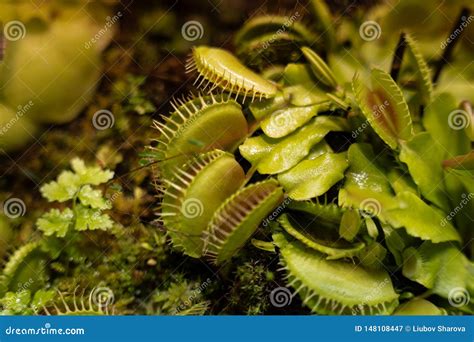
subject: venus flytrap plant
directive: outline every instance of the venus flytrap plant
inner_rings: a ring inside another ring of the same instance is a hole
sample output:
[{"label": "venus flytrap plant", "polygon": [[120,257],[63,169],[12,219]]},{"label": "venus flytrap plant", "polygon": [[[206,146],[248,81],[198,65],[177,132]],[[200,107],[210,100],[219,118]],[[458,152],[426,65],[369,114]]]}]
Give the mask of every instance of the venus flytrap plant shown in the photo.
[{"label": "venus flytrap plant", "polygon": [[[469,241],[468,222],[465,215],[451,222],[442,219],[456,206],[452,201],[468,190],[472,192],[472,160],[471,143],[464,130],[449,131],[447,114],[457,107],[450,95],[435,94],[428,65],[412,35],[402,35],[405,52],[399,51],[400,70],[391,74],[381,69],[365,70],[366,60],[342,65],[330,61],[341,53],[333,25],[325,39],[332,41],[329,58],[307,39],[312,33],[295,22],[280,31],[282,17],[263,16],[248,21],[235,38],[239,59],[225,50],[203,46],[194,47],[187,69],[198,71],[197,87],[210,93],[211,103],[194,109],[179,121],[172,119],[185,111],[177,108],[164,123],[157,124],[161,134],[155,160],[161,168],[161,220],[174,244],[189,256],[210,258],[213,263],[222,266],[238,253],[266,217],[279,218],[261,228],[273,233],[272,241],[253,240],[253,245],[264,251],[279,254],[288,284],[311,311],[321,314],[392,314],[400,302],[414,297],[399,282],[393,283],[390,274],[402,267],[405,280],[416,282],[432,293],[449,300],[449,287],[464,287],[472,294],[474,287],[469,271],[473,267],[460,249],[462,243]],[[268,44],[271,51],[293,50],[283,57],[287,64],[260,74],[243,65],[262,68],[265,52],[250,53],[249,48]],[[419,313],[445,312],[424,299],[413,299],[396,313],[413,313],[413,302],[423,300]],[[366,120],[366,133],[346,138],[360,113]],[[198,217],[187,217],[183,205],[192,199],[202,207]],[[220,146],[217,131],[223,126],[236,134]],[[328,22],[328,10],[318,1],[312,1],[314,10]],[[251,165],[247,173],[233,155],[237,150]],[[286,198],[291,201],[276,216],[271,211]],[[203,100],[199,97],[180,104],[185,109]],[[279,42],[293,40],[295,48],[279,46]],[[456,256],[451,263],[444,259],[444,253]],[[458,310],[472,312],[469,302]],[[462,266],[464,270],[454,277],[457,268]],[[409,291],[420,291],[408,284]],[[453,274],[451,281],[443,274]]]}]

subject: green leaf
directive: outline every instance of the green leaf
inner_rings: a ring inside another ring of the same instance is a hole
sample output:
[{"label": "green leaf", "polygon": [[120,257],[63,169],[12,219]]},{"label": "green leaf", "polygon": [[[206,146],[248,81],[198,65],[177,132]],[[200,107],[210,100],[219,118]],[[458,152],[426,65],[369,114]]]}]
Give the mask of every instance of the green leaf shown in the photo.
[{"label": "green leaf", "polygon": [[429,289],[434,293],[446,298],[451,298],[453,289],[464,289],[466,292],[472,285],[473,276],[469,271],[469,262],[462,252],[450,243],[436,244],[429,242],[425,242],[418,248],[408,248],[403,254],[404,259],[403,272],[404,276],[419,283]]},{"label": "green leaf", "polygon": [[335,89],[338,85],[334,75],[329,67],[320,56],[309,47],[302,47],[301,49],[303,53],[310,65],[314,75],[321,82],[327,86]]},{"label": "green leaf", "polygon": [[315,20],[312,21],[316,28],[316,32],[318,32],[323,39],[325,49],[330,50],[334,47],[336,41],[335,34],[335,21],[327,4],[324,0],[312,0],[308,2]]},{"label": "green leaf", "polygon": [[326,95],[326,91],[319,87],[316,81],[313,79],[312,72],[309,66],[304,64],[288,64],[284,72],[285,89],[283,89],[284,97],[289,98],[292,105],[299,106],[307,106],[329,101]]},{"label": "green leaf", "polygon": [[43,196],[51,202],[56,201],[63,202],[72,199],[75,195],[79,188],[78,176],[70,171],[63,171],[58,177],[57,181],[53,181],[42,186],[40,190]]},{"label": "green leaf", "polygon": [[99,166],[86,167],[84,161],[78,158],[74,158],[71,162],[72,168],[79,178],[79,184],[82,185],[89,184],[94,185],[98,185],[106,182],[113,178],[114,172],[107,170],[102,170]]},{"label": "green leaf", "polygon": [[100,210],[110,209],[111,207],[110,203],[103,198],[102,191],[98,190],[93,190],[90,185],[86,185],[81,188],[78,197],[83,206],[89,206],[95,209],[102,209]]},{"label": "green leaf", "polygon": [[343,212],[339,228],[339,236],[348,241],[352,241],[356,236],[358,234],[362,224],[359,212],[355,210],[350,209]]},{"label": "green leaf", "polygon": [[389,209],[383,212],[383,217],[395,228],[405,228],[409,235],[434,242],[455,241],[461,241],[459,234],[453,226],[436,210],[424,202],[414,194],[409,192],[404,192],[397,195],[398,207]]},{"label": "green leaf", "polygon": [[372,147],[368,144],[355,143],[351,145],[348,150],[348,155],[349,167],[346,173],[346,180],[344,186],[346,188],[353,186],[362,189],[367,189],[372,191],[390,194],[392,193],[389,183],[386,176],[386,172],[379,164],[379,156],[375,156]]},{"label": "green leaf", "polygon": [[291,133],[308,122],[313,117],[317,115],[318,111],[328,109],[328,106],[318,105],[312,105],[314,106],[300,107],[291,107],[279,110],[276,111],[261,121],[261,127],[263,131],[268,137],[275,138],[281,138]]},{"label": "green leaf", "polygon": [[421,316],[434,315],[438,316],[446,314],[445,310],[439,308],[432,303],[424,299],[420,298],[415,298],[405,303],[401,304],[393,314],[394,315],[406,316],[411,315]]},{"label": "green leaf", "polygon": [[449,202],[445,192],[443,171],[441,164],[444,152],[441,146],[433,139],[429,133],[424,132],[416,135],[409,141],[401,144],[400,160],[406,164],[411,175],[424,197],[445,211],[449,211]]},{"label": "green leaf", "polygon": [[419,90],[419,95],[421,98],[421,104],[426,105],[430,103],[432,98],[433,89],[433,85],[431,81],[431,75],[430,70],[420,51],[419,47],[414,38],[407,34],[405,37],[408,49],[407,50],[408,54],[411,64],[413,64],[415,69],[414,72],[416,79],[417,87]]},{"label": "green leaf", "polygon": [[341,189],[339,195],[339,204],[344,207],[355,207],[367,213],[371,216],[376,216],[384,223],[388,223],[394,228],[404,228],[409,235],[434,242],[455,241],[461,241],[461,237],[455,228],[438,210],[430,206],[411,192],[401,192],[395,196],[383,193],[379,193],[368,190],[359,189],[352,186],[352,187]]},{"label": "green leaf", "polygon": [[247,139],[239,148],[242,155],[262,174],[276,174],[287,170],[294,166],[306,156],[307,156],[313,146],[319,142],[331,131],[342,131],[347,129],[347,123],[344,119],[336,117],[320,116],[315,118],[308,124],[302,127],[293,133],[283,138],[276,139],[267,137],[263,135]]},{"label": "green leaf", "polygon": [[24,314],[28,311],[31,298],[31,294],[30,290],[21,290],[14,292],[7,292],[4,297],[0,301],[4,310],[3,314],[10,314],[8,315],[17,314]]},{"label": "green leaf", "polygon": [[329,189],[344,177],[344,171],[348,166],[345,153],[336,154],[334,153],[326,153],[311,160],[304,160],[300,162],[295,166],[289,170],[279,175],[278,179],[280,183],[288,193],[289,197],[296,200],[304,200],[320,196],[327,192]]},{"label": "green leaf", "polygon": [[393,189],[397,194],[404,191],[413,192],[414,194],[418,194],[418,190],[416,185],[412,179],[409,173],[403,173],[397,169],[391,169],[388,174],[388,178]]},{"label": "green leaf", "polygon": [[398,266],[402,265],[403,261],[402,254],[406,247],[412,242],[413,238],[406,234],[406,232],[402,230],[396,229],[387,224],[382,223],[381,226],[384,233],[385,240],[387,247],[394,257],[395,261]]},{"label": "green leaf", "polygon": [[45,290],[41,289],[37,291],[36,291],[30,304],[31,307],[36,311],[43,308],[43,307],[47,305],[55,299],[57,295],[57,292],[53,290]]},{"label": "green leaf", "polygon": [[59,237],[64,237],[68,231],[68,229],[72,221],[74,216],[72,210],[66,207],[62,212],[57,209],[53,209],[46,213],[38,219],[36,223],[39,229],[43,231],[46,236],[50,236],[53,235]]},{"label": "green leaf", "polygon": [[450,123],[453,119],[449,116],[456,108],[456,102],[455,97],[447,93],[442,93],[437,96],[425,109],[422,123],[425,128],[442,148],[441,149],[444,154],[443,158],[448,159],[458,155],[464,154],[470,152],[470,142],[464,130],[451,128]]},{"label": "green leaf", "polygon": [[96,229],[107,230],[113,226],[113,223],[108,214],[101,214],[101,210],[87,208],[79,204],[76,208],[76,220],[75,229],[80,231],[89,230],[98,230]]},{"label": "green leaf", "polygon": [[356,103],[375,131],[392,149],[396,149],[400,141],[405,141],[410,139],[413,134],[413,128],[410,113],[406,102],[400,89],[390,75],[383,71],[378,69],[373,69],[371,73],[371,88],[366,87],[356,75],[353,79],[353,91],[355,95]]}]

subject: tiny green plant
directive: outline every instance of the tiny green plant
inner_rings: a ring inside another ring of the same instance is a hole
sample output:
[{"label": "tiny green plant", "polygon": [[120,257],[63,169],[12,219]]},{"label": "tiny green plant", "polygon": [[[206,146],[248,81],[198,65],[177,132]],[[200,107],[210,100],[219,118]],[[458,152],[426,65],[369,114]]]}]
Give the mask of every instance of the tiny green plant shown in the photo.
[{"label": "tiny green plant", "polygon": [[110,201],[106,200],[101,190],[92,188],[107,182],[113,177],[114,173],[108,170],[102,170],[96,166],[86,166],[83,160],[76,158],[71,161],[72,171],[64,171],[58,176],[57,180],[46,184],[41,187],[41,193],[48,201],[52,202],[69,203],[70,205],[62,210],[58,209],[52,209],[40,217],[37,222],[38,228],[47,236],[65,237],[69,233],[74,230],[78,231],[102,229],[106,230],[112,227],[113,223],[109,215],[101,212],[111,208]]}]

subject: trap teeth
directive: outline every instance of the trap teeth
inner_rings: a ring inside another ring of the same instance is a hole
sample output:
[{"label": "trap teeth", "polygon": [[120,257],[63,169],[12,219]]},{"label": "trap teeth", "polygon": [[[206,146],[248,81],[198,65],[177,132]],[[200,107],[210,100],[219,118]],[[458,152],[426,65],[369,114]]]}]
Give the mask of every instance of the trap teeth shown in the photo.
[{"label": "trap teeth", "polygon": [[161,205],[160,218],[172,239],[174,245],[190,256],[197,257],[202,256],[203,243],[201,239],[201,234],[206,228],[215,210],[223,202],[243,184],[245,177],[243,169],[237,162],[232,155],[222,151],[216,150],[197,156],[187,163],[180,167],[175,167],[173,178],[164,180],[165,188]]},{"label": "trap teeth", "polygon": [[230,259],[240,249],[256,230],[262,221],[277,205],[283,201],[283,190],[275,180],[271,179],[262,182],[253,184],[242,189],[228,199],[217,210],[203,235],[205,253],[215,264],[219,264]]},{"label": "trap teeth", "polygon": [[231,151],[237,143],[243,139],[248,133],[248,126],[240,105],[224,94],[192,97],[186,101],[177,100],[172,104],[175,110],[168,118],[163,118],[161,122],[155,120],[154,127],[159,131],[160,135],[155,141],[156,145],[149,148],[155,151],[161,160],[160,165],[164,177],[171,178],[174,167],[183,165],[193,155],[216,149]]},{"label": "trap teeth", "polygon": [[223,49],[215,48],[204,46],[199,46],[194,49],[190,60],[187,65],[186,69],[189,73],[194,70],[198,72],[198,76],[194,83],[197,87],[206,91],[211,92],[217,88],[235,95],[235,97],[242,96],[244,101],[248,97],[253,100],[272,97],[276,95],[277,91],[276,85],[257,74],[242,64],[235,56]]}]

